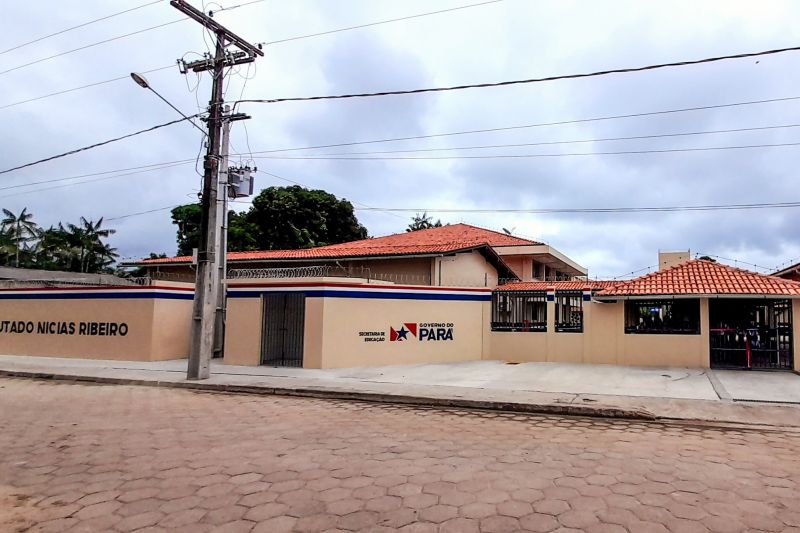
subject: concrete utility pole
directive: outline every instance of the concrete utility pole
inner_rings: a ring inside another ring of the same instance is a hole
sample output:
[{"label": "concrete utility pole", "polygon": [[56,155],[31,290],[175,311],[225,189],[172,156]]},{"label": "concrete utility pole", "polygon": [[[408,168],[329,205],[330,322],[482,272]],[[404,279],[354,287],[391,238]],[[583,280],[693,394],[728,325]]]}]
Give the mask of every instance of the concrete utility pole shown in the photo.
[{"label": "concrete utility pole", "polygon": [[[209,104],[207,152],[204,161],[204,172],[201,202],[201,232],[197,258],[196,282],[192,316],[193,322],[187,375],[187,379],[207,379],[210,374],[210,361],[214,347],[216,314],[219,303],[218,294],[220,287],[217,253],[225,253],[224,248],[218,251],[217,247],[220,243],[217,198],[219,175],[221,137],[223,122],[223,95],[224,67],[253,62],[257,56],[263,56],[263,51],[244,40],[183,0],[171,0],[170,5],[201,24],[216,36],[216,50],[213,58],[208,58],[190,63],[181,63],[181,70],[184,74],[189,70],[196,72],[211,71],[213,83],[211,97]],[[236,45],[240,50],[233,52],[225,51],[228,45]]]},{"label": "concrete utility pole", "polygon": [[225,106],[224,111],[221,144],[221,156],[219,172],[218,206],[217,217],[220,222],[220,227],[218,247],[219,252],[216,257],[215,266],[218,271],[217,278],[218,282],[217,303],[215,318],[213,357],[218,358],[224,356],[225,320],[227,301],[227,287],[226,283],[227,267],[228,198],[231,194],[231,181],[229,177],[229,142],[231,123],[235,121],[250,119],[248,115],[242,113],[230,114],[229,107]]}]

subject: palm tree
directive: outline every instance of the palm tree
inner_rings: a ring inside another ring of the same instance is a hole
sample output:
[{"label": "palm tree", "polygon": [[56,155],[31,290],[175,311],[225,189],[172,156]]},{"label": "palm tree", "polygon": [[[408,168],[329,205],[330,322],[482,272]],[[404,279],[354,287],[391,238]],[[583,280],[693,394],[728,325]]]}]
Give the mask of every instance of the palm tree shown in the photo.
[{"label": "palm tree", "polygon": [[60,222],[57,227],[56,225],[38,232],[38,239],[35,256],[37,265],[41,268],[49,270],[58,270],[69,271],[73,269],[73,264],[78,256],[78,251],[70,238],[70,234]]},{"label": "palm tree", "polygon": [[7,234],[13,242],[15,246],[15,267],[19,267],[19,263],[20,251],[23,244],[32,240],[37,236],[37,224],[32,220],[33,214],[27,212],[27,208],[23,209],[18,216],[9,210],[4,208],[2,210],[5,217],[0,223],[0,230]]},{"label": "palm tree", "polygon": [[[103,219],[102,217],[95,222],[88,220],[84,217],[80,217],[80,225],[68,224],[67,228],[69,235],[69,239],[78,250],[79,272],[88,272],[91,265],[96,267],[97,263],[102,263],[105,259],[98,260],[98,250],[101,256],[106,252],[106,245],[102,243],[101,239],[106,238],[115,233],[115,229],[102,229]],[[115,253],[113,248],[109,248],[111,255]],[[108,255],[104,256],[107,260]]]}]

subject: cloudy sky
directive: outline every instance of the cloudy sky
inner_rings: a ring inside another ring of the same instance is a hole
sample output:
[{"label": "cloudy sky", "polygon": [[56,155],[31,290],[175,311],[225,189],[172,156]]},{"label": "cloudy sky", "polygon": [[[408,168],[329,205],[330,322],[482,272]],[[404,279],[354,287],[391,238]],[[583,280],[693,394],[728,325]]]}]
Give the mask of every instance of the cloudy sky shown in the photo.
[{"label": "cloudy sky", "polygon": [[[252,158],[260,170],[349,199],[356,207],[514,209],[688,205],[797,201],[797,147],[612,155],[595,153],[799,142],[800,127],[606,142],[597,139],[774,126],[800,126],[800,99],[781,102],[336,148],[278,153]],[[489,82],[628,67],[793,46],[800,42],[800,6],[795,2],[504,1],[388,24],[265,45],[265,58],[229,76],[225,99],[294,97]],[[253,119],[235,125],[232,135],[234,162],[251,160],[251,152],[562,121],[799,96],[798,52],[640,73],[456,92],[350,100],[244,105],[239,108]],[[195,59],[213,44],[196,23],[186,20],[20,68],[15,67],[72,49],[182,18],[164,1],[0,55],[0,76],[1,168],[6,168],[174,119],[177,114],[151,94],[125,79],[5,108],[26,99],[173,64],[177,58]],[[800,211],[794,209],[683,213],[559,214],[433,213],[444,222],[466,222],[545,241],[589,268],[592,276],[611,277],[657,264],[657,250],[685,250],[772,267],[800,256]],[[192,163],[124,176],[109,174],[23,187],[11,186],[197,157],[201,141],[199,131],[180,123],[136,138],[1,176],[0,205],[16,212],[27,206],[41,225],[86,218],[116,217],[177,205],[195,199],[200,181]],[[481,0],[268,0],[217,13],[215,18],[252,42],[268,42],[475,3]],[[39,0],[5,5],[1,51],[43,35],[147,2],[143,0]],[[117,231],[111,242],[126,259],[176,249],[168,209],[109,221]],[[166,69],[146,74],[154,88],[187,113],[203,108],[209,97],[210,79]],[[391,154],[411,157],[540,154],[548,157],[360,160],[295,159],[299,155],[407,150],[596,139],[580,143]],[[374,237],[404,230],[411,214],[358,210],[358,216]],[[259,172],[257,188],[288,183]],[[246,0],[221,1],[222,6],[234,6]],[[206,1],[206,11],[220,6]]]}]

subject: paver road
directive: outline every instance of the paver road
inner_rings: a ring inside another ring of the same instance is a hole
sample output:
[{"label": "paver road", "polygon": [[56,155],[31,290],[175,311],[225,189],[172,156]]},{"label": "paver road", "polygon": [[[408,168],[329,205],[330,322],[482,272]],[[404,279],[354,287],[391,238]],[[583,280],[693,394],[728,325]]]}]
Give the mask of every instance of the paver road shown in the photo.
[{"label": "paver road", "polygon": [[334,531],[494,532],[517,531],[663,532],[668,531],[800,531],[800,435],[790,433],[711,429],[631,422],[417,408],[310,399],[213,394],[159,388],[65,384],[0,378],[0,531],[222,531],[227,532]]}]

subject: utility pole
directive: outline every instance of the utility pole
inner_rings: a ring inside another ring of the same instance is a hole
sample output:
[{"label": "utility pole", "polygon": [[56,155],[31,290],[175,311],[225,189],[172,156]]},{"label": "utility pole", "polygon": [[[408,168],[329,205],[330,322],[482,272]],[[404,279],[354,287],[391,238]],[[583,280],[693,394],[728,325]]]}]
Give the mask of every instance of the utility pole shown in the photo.
[{"label": "utility pole", "polygon": [[[225,253],[224,249],[218,250],[219,230],[217,195],[219,176],[221,137],[223,122],[223,87],[225,67],[252,62],[263,53],[260,49],[244,40],[201,11],[193,7],[184,0],[170,0],[171,5],[212,32],[216,38],[216,50],[213,58],[207,58],[189,63],[180,63],[183,74],[191,70],[195,72],[211,71],[213,85],[209,104],[207,152],[204,161],[204,171],[201,204],[201,215],[200,242],[198,247],[196,281],[192,315],[192,328],[187,379],[207,379],[210,374],[210,361],[214,347],[216,313],[219,301],[218,294],[220,287],[217,253]],[[228,45],[234,45],[240,49],[233,52],[227,51]]]},{"label": "utility pole", "polygon": [[221,155],[219,175],[218,202],[218,209],[217,214],[220,229],[218,247],[219,252],[216,257],[216,262],[218,284],[217,305],[215,316],[215,324],[213,354],[213,358],[219,358],[224,356],[225,321],[227,302],[227,242],[228,220],[228,199],[233,194],[231,175],[229,171],[229,142],[231,123],[240,120],[245,120],[251,117],[243,113],[230,114],[229,106],[224,106],[221,146]]}]

